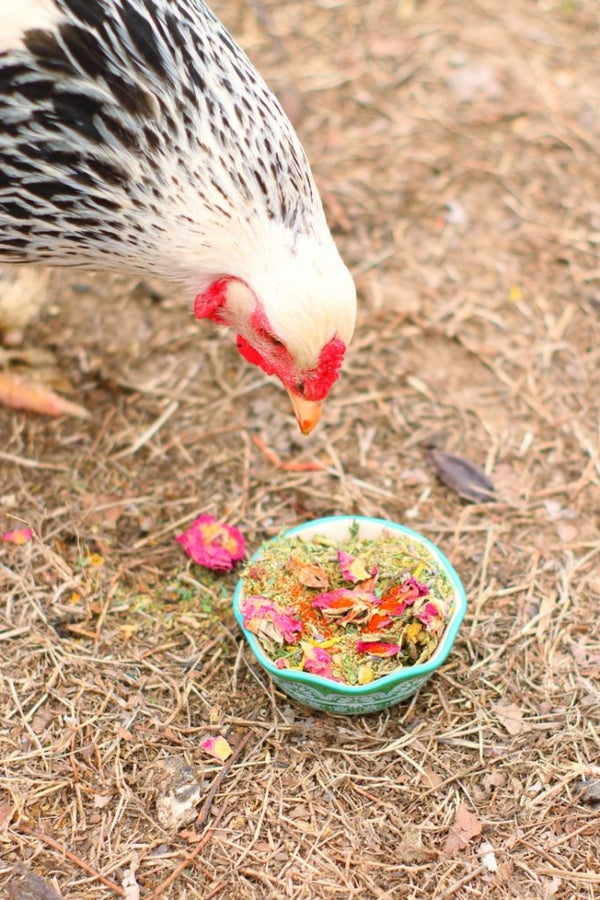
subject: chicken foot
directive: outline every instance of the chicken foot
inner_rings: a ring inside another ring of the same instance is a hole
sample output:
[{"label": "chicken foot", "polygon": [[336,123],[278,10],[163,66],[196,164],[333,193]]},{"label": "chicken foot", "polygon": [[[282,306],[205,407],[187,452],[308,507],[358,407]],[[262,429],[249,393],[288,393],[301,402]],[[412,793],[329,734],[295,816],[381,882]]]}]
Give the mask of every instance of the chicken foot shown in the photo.
[{"label": "chicken foot", "polygon": [[83,418],[90,416],[84,407],[64,399],[41,381],[33,379],[12,367],[15,363],[27,365],[31,367],[47,365],[53,359],[47,351],[18,349],[23,336],[23,330],[29,320],[34,317],[44,303],[50,279],[50,270],[27,266],[0,266],[0,346],[0,373],[0,405],[52,416],[71,415]]}]

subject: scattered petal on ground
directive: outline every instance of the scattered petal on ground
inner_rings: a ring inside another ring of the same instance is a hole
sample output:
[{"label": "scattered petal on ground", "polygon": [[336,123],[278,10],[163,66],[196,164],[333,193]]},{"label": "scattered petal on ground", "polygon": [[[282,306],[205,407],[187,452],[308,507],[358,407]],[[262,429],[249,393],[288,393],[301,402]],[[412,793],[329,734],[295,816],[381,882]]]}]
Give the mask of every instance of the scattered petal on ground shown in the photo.
[{"label": "scattered petal on ground", "polygon": [[32,539],[33,533],[31,529],[27,528],[19,528],[0,534],[0,540],[7,543],[12,543],[16,545],[22,545],[28,542]]},{"label": "scattered petal on ground", "polygon": [[210,569],[223,572],[230,571],[236,562],[243,558],[245,551],[245,541],[239,530],[232,526],[218,522],[212,515],[202,515],[194,521],[187,530],[176,536],[176,540],[182,545],[186,553],[198,564]]},{"label": "scattered petal on ground", "polygon": [[202,750],[209,755],[223,762],[233,753],[232,748],[224,737],[220,736],[213,737],[211,736],[203,740],[200,744]]}]

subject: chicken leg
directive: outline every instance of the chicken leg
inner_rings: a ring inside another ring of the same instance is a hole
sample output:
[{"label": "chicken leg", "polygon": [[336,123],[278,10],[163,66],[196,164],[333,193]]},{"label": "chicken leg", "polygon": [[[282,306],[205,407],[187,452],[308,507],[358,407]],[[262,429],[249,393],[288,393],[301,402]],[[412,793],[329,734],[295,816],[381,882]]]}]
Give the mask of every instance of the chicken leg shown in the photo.
[{"label": "chicken leg", "polygon": [[[52,273],[51,269],[32,266],[7,266],[0,266],[0,344],[7,348],[17,347],[22,341],[25,327],[38,314],[46,299]],[[85,417],[89,415],[83,407],[66,400],[40,382],[31,380],[9,368],[10,363],[16,359],[27,359],[27,351],[18,352],[0,347],[0,405],[54,416],[67,414]]]}]

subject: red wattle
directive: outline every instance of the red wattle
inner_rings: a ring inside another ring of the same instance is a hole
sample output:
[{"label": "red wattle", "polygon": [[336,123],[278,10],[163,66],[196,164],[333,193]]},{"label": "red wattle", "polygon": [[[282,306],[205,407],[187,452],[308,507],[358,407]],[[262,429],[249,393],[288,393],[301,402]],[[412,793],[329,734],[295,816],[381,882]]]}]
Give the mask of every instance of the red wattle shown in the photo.
[{"label": "red wattle", "polygon": [[237,346],[240,353],[248,362],[262,369],[267,375],[271,375],[275,373],[275,369],[270,365],[266,361],[256,349],[244,338],[240,334],[237,337]]}]

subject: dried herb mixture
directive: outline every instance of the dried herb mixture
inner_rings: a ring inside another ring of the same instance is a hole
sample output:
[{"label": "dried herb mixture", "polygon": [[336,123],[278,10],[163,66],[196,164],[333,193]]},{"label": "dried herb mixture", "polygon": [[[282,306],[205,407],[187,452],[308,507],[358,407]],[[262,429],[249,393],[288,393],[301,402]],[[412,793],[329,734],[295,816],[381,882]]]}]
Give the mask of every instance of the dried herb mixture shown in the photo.
[{"label": "dried herb mixture", "polygon": [[429,660],[439,644],[452,609],[454,590],[451,582],[429,549],[419,542],[386,530],[376,539],[360,539],[355,525],[348,540],[339,545],[325,537],[317,536],[305,541],[299,536],[278,539],[266,545],[261,557],[248,565],[243,575],[244,597],[241,606],[245,628],[256,635],[262,647],[278,668],[310,672],[349,685],[363,685],[403,667]]}]

